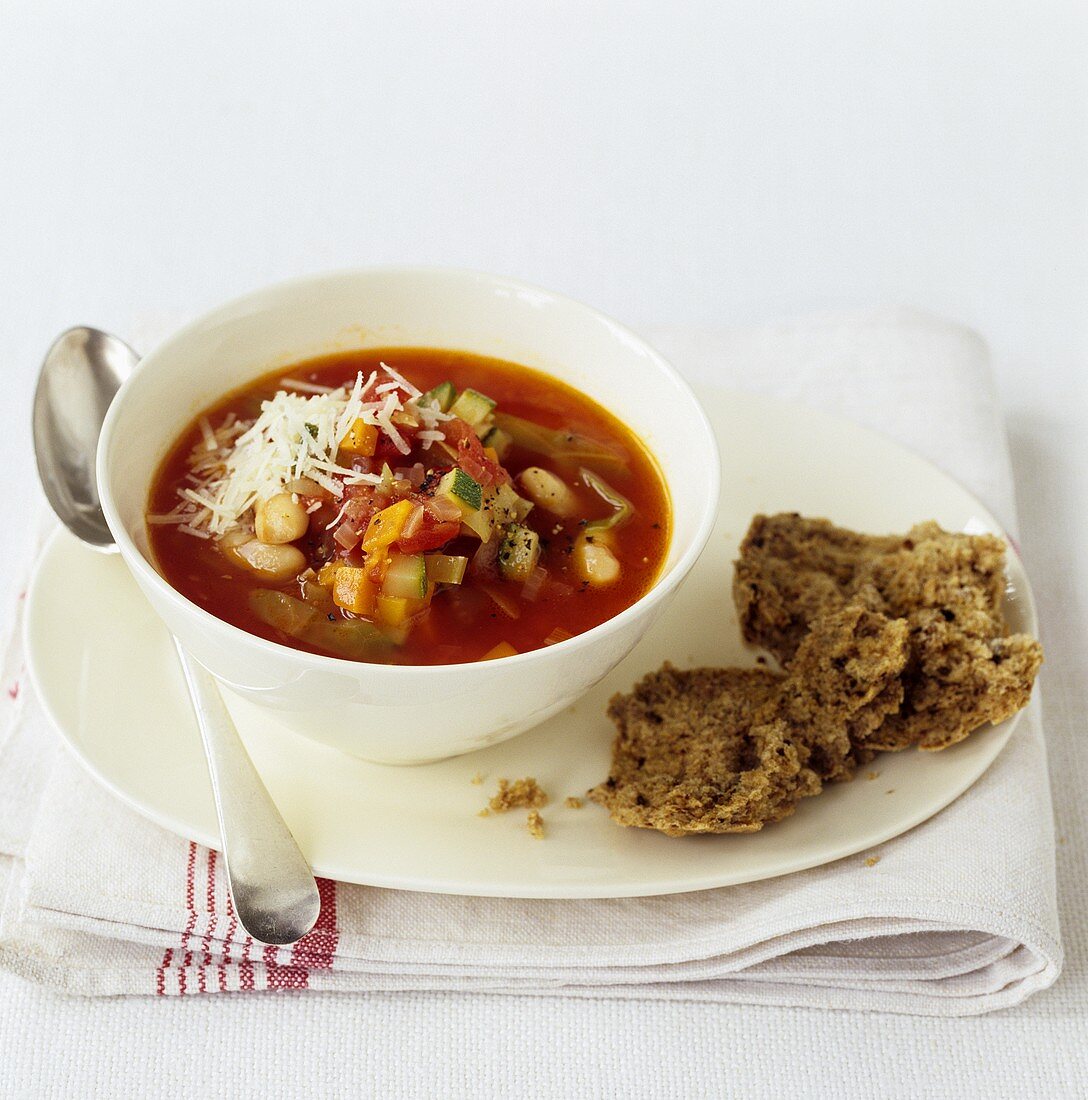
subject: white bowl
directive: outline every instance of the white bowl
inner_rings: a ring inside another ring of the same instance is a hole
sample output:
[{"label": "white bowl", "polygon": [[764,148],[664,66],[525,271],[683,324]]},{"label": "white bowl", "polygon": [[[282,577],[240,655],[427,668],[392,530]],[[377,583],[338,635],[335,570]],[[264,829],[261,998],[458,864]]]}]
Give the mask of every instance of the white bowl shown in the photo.
[{"label": "white bowl", "polygon": [[[524,732],[572,702],[611,670],[648,630],[697,559],[712,529],[719,491],[719,455],[712,429],[689,387],[661,356],[631,331],[580,303],[512,280],[484,274],[440,269],[389,268],[357,270],[302,278],[247,295],[195,321],[149,354],[116,396],[104,424],[97,456],[97,473],[104,512],[122,556],[155,610],[196,659],[230,690],[271,708],[301,734],[369,760],[400,764],[426,762],[474,750]],[[176,591],[158,572],[146,538],[144,515],[153,473],[175,439],[200,411],[224,393],[278,367],[340,349],[421,345],[464,350],[511,360],[548,372],[593,397],[634,429],[657,458],[671,494],[673,526],[667,561],[652,590],[619,615],[585,633],[547,648],[488,662],[435,666],[365,664],[307,653],[251,635],[207,612]]]}]

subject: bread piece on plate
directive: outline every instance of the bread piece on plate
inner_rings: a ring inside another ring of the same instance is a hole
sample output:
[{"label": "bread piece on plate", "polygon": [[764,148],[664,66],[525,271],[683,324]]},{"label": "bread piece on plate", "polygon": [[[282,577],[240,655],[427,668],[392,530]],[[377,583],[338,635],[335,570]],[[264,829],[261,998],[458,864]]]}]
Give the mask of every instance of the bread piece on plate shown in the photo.
[{"label": "bread piece on plate", "polygon": [[860,759],[847,730],[876,726],[901,700],[899,677],[906,660],[906,626],[856,604],[821,619],[803,644],[788,676],[761,669],[697,669],[683,672],[668,665],[642,679],[629,694],[615,695],[608,710],[617,727],[610,776],[589,794],[620,824],[655,829],[672,836],[706,833],[751,832],[791,814],[801,799],[821,792],[823,780],[849,778]]},{"label": "bread piece on plate", "polygon": [[958,741],[982,724],[1003,721],[1026,703],[1043,656],[1040,645],[1027,635],[1009,635],[1002,608],[1005,545],[999,537],[945,532],[934,522],[918,524],[906,536],[867,536],[794,514],[755,517],[743,543],[734,576],[734,597],[745,638],[768,649],[788,667],[814,621],[836,607],[854,601],[906,623],[911,637],[901,706],[874,728],[853,727],[849,734],[859,750],[897,750],[915,746],[939,750]]}]

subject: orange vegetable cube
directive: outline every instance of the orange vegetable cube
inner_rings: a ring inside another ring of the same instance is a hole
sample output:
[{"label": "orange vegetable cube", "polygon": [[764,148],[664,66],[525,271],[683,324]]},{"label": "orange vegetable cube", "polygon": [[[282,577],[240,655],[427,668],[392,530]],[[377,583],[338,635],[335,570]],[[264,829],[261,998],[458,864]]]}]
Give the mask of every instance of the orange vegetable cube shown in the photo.
[{"label": "orange vegetable cube", "polygon": [[378,429],[376,425],[368,424],[361,418],[355,420],[348,432],[340,444],[340,449],[351,454],[369,457],[374,455],[378,439]]},{"label": "orange vegetable cube", "polygon": [[367,569],[348,566],[342,566],[336,571],[333,589],[333,599],[335,604],[343,609],[361,615],[372,615],[374,611],[377,588],[369,578]]},{"label": "orange vegetable cube", "polygon": [[321,586],[330,589],[333,587],[336,574],[341,567],[341,563],[337,562],[329,562],[321,566],[317,576],[317,583]]},{"label": "orange vegetable cube", "polygon": [[396,627],[401,625],[409,618],[413,610],[410,606],[410,602],[407,598],[379,595],[376,600],[376,609],[378,617],[383,624]]},{"label": "orange vegetable cube", "polygon": [[372,517],[362,542],[362,549],[369,554],[376,550],[388,547],[400,537],[406,522],[414,507],[410,500],[404,499],[382,510]]},{"label": "orange vegetable cube", "polygon": [[518,651],[511,645],[507,642],[501,642],[495,646],[481,657],[480,660],[491,660],[509,656],[516,655]]}]

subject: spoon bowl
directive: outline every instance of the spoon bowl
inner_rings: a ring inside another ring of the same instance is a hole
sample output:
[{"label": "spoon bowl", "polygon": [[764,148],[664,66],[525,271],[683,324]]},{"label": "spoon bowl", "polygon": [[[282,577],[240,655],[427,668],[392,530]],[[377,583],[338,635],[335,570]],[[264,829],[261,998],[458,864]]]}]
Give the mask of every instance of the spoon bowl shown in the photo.
[{"label": "spoon bowl", "polygon": [[91,547],[104,552],[118,552],[102,511],[95,473],[95,456],[99,432],[112,398],[139,360],[135,352],[121,340],[100,330],[82,326],[69,329],[54,342],[43,361],[33,401],[33,435],[37,466],[43,489],[52,508],[75,535]]}]

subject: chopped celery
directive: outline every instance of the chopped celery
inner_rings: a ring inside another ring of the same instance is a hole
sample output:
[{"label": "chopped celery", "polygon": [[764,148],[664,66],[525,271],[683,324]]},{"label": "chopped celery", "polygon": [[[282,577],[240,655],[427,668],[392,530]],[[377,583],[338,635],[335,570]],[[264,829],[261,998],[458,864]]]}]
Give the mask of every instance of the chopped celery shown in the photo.
[{"label": "chopped celery", "polygon": [[591,470],[584,467],[579,471],[585,484],[605,500],[614,510],[611,516],[591,520],[586,524],[585,533],[591,535],[615,528],[630,518],[634,513],[634,508],[629,500],[610,486]]},{"label": "chopped celery", "polygon": [[453,556],[439,553],[425,554],[427,580],[434,583],[457,584],[462,583],[468,564],[468,558],[463,556]]},{"label": "chopped celery", "polygon": [[623,454],[604,444],[573,432],[560,429],[549,429],[530,420],[499,412],[494,415],[496,426],[510,436],[513,444],[533,453],[544,455],[556,462],[574,464],[592,463],[596,465],[619,470],[625,467],[625,458]]},{"label": "chopped celery", "polygon": [[251,609],[264,622],[290,636],[338,657],[354,660],[366,660],[380,658],[394,643],[375,624],[363,619],[330,621],[304,602],[281,592],[267,589],[259,589],[251,592],[249,599]]}]

